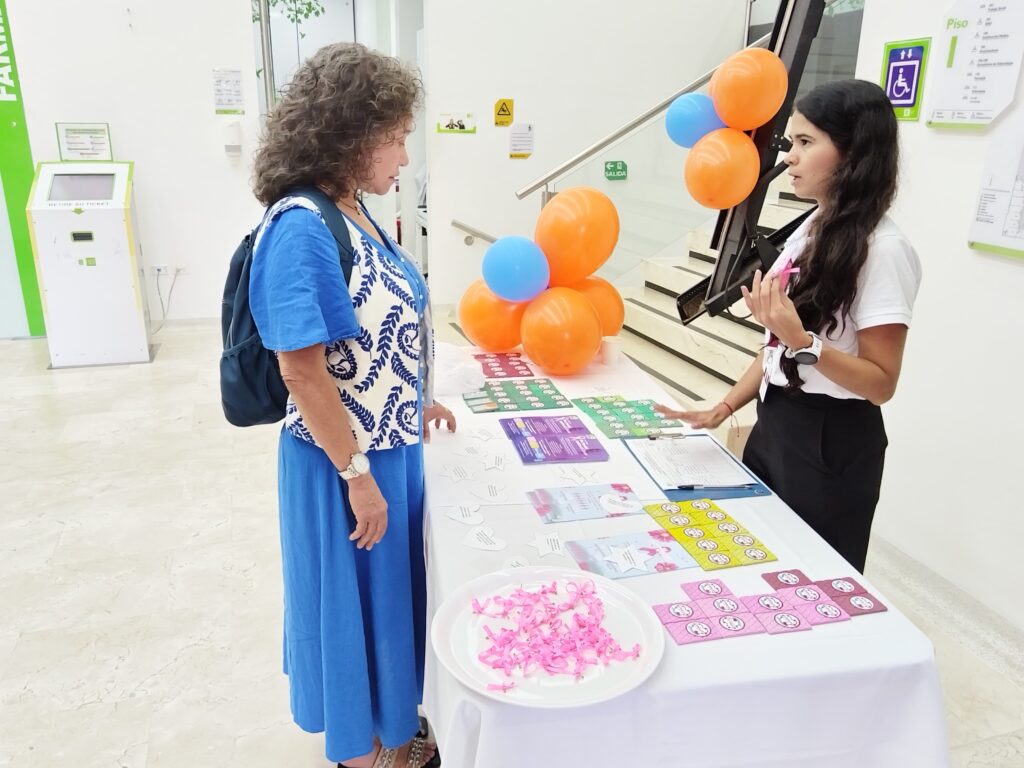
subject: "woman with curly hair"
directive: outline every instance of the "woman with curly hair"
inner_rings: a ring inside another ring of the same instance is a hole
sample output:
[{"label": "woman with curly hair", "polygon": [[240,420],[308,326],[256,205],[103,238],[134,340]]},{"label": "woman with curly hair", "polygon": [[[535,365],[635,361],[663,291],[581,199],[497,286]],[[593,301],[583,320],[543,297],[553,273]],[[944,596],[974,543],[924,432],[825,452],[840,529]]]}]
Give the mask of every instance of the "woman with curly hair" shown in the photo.
[{"label": "woman with curly hair", "polygon": [[[359,193],[386,194],[408,160],[405,144],[422,91],[417,75],[395,60],[354,44],[334,44],[321,49],[301,66],[268,119],[255,159],[254,193],[267,208],[256,238],[250,280],[250,306],[265,347],[275,350],[290,396],[279,444],[279,502],[284,580],[284,669],[289,678],[291,707],[296,724],[308,732],[325,732],[327,758],[350,768],[417,768],[440,765],[435,746],[418,737],[425,643],[425,573],[423,532],[423,438],[429,438],[429,420],[455,430],[453,415],[431,398],[432,334],[426,283],[409,257],[369,216]],[[347,281],[336,242],[319,208],[296,191],[316,187],[341,211],[353,248],[352,273]]]},{"label": "woman with curly hair", "polygon": [[766,328],[766,346],[741,379],[714,409],[693,412],[663,410],[700,427],[714,428],[760,394],[757,420],[742,458],[780,497],[855,568],[864,569],[872,521],[879,496],[887,441],[880,406],[894,396],[901,369],[904,349],[922,273],[918,254],[887,214],[896,194],[898,170],[898,129],[890,101],[876,84],[858,80],[845,80],[817,86],[798,101],[790,123],[793,147],[785,158],[795,193],[818,202],[818,209],[791,235],[782,254],[764,277],[757,271],[750,289],[742,292],[753,317]]}]

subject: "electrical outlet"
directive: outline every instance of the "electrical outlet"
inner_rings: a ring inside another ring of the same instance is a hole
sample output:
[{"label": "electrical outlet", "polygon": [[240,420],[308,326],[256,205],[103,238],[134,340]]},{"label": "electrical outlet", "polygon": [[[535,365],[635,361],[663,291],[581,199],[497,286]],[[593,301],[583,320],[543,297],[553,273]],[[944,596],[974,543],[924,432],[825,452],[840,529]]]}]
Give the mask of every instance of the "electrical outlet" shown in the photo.
[{"label": "electrical outlet", "polygon": [[152,274],[157,275],[161,275],[166,276],[171,274],[171,268],[167,265],[156,265],[152,267]]}]

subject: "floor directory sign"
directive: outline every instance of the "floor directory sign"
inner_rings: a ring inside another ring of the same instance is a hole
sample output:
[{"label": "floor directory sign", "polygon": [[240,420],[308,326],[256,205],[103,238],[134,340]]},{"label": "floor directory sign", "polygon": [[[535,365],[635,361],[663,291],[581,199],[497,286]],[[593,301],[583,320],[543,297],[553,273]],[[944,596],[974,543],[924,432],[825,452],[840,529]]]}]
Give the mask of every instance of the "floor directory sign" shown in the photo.
[{"label": "floor directory sign", "polygon": [[1013,102],[1024,54],[1024,2],[990,2],[983,0],[958,0],[943,20],[943,32],[937,42],[936,55],[942,63],[935,68],[927,124],[932,127],[984,128],[999,116]]}]

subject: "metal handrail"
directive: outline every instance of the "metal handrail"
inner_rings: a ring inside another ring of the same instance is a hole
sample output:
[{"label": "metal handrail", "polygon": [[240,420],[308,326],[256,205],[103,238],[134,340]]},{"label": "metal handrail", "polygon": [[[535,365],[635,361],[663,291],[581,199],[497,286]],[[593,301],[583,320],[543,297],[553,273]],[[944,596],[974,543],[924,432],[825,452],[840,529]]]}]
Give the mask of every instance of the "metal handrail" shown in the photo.
[{"label": "metal handrail", "polygon": [[[484,232],[462,222],[458,220],[454,219],[450,222],[452,226],[466,233],[473,238],[478,238],[487,242],[492,243],[496,242],[496,238]],[[467,244],[471,244],[469,241]]]},{"label": "metal handrail", "polygon": [[[592,157],[666,109],[680,96],[695,91],[710,81],[717,68],[716,67],[693,81],[680,90],[660,102],[607,136],[558,166],[553,170],[515,193],[518,199],[522,199],[536,191]],[[772,34],[767,34],[752,43],[746,48],[767,48]]]}]

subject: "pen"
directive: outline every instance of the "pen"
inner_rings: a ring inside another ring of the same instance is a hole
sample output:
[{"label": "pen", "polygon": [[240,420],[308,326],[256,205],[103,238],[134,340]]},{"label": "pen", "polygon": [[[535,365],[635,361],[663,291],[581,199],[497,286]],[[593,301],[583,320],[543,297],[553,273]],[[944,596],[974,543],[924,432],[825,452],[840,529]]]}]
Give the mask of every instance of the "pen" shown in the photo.
[{"label": "pen", "polygon": [[757,484],[751,483],[746,484],[732,485],[712,485],[692,484],[676,485],[677,490],[737,490],[754,488]]}]

